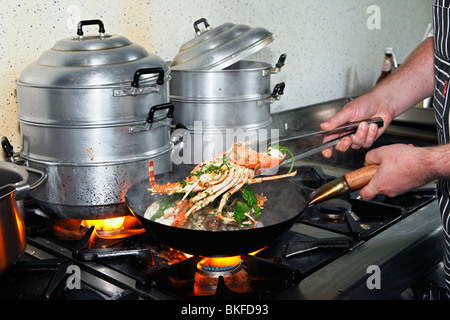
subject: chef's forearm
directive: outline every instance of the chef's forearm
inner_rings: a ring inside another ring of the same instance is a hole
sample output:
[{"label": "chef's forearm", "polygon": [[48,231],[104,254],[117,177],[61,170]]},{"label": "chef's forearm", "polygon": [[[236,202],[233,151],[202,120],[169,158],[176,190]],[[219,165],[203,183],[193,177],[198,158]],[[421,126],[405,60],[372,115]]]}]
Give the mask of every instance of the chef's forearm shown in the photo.
[{"label": "chef's forearm", "polygon": [[392,114],[396,117],[426,98],[432,95],[434,88],[434,47],[433,38],[431,37],[423,41],[409,56],[399,69],[373,89],[371,94],[378,96],[392,110]]},{"label": "chef's forearm", "polygon": [[424,162],[424,166],[423,170],[428,171],[433,179],[450,179],[450,144],[446,144],[438,146],[428,147],[423,148],[424,153],[423,156]]}]

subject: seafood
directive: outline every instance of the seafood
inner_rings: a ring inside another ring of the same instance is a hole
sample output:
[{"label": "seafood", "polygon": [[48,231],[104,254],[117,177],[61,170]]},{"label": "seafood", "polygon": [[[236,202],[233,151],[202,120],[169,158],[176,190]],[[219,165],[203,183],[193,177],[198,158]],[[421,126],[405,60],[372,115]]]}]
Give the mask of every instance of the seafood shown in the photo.
[{"label": "seafood", "polygon": [[[286,153],[279,148],[271,147],[265,152],[259,153],[249,148],[247,143],[235,142],[230,149],[196,166],[184,180],[160,185],[156,183],[152,161],[149,166],[149,180],[152,193],[172,195],[177,194],[183,195],[176,205],[164,214],[165,219],[171,218],[171,225],[181,227],[190,215],[206,207],[219,197],[221,197],[217,208],[213,210],[218,219],[227,220],[236,220],[229,211],[224,213],[224,208],[232,195],[241,190],[244,186],[271,180],[296,176],[296,171],[274,176],[258,176],[262,168],[272,168],[279,165],[286,158]],[[253,195],[252,210],[259,215],[259,210],[265,201],[264,195]],[[245,216],[253,221],[256,227],[257,222],[248,212]],[[239,220],[245,219],[241,214]],[[254,199],[260,198],[259,202]]]}]

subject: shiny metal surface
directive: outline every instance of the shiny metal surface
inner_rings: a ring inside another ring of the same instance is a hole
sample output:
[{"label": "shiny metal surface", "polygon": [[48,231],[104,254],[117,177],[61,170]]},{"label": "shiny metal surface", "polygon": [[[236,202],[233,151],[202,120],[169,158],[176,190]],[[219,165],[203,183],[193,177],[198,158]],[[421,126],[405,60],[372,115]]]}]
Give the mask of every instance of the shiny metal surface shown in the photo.
[{"label": "shiny metal surface", "polygon": [[199,31],[197,37],[183,44],[180,48],[179,52],[174,58],[172,64],[172,69],[177,70],[221,70],[234,63],[243,59],[251,54],[260,50],[273,41],[273,34],[266,29],[261,27],[252,28],[249,26],[241,24],[226,23],[214,28],[210,28],[206,20],[199,22],[201,19],[194,23],[194,27],[198,29],[197,25],[203,22],[208,26],[201,34]]},{"label": "shiny metal surface", "polygon": [[[26,244],[26,238],[24,214],[24,200],[28,195],[31,189],[37,188],[46,178],[43,172],[29,171],[24,167],[15,164],[1,161],[0,164],[0,275],[12,267],[20,258],[23,254]],[[32,186],[28,181],[30,172],[38,173],[40,177]]]},{"label": "shiny metal surface", "polygon": [[74,219],[100,219],[129,214],[124,198],[127,190],[138,181],[143,179],[148,171],[149,160],[153,160],[155,164],[155,172],[162,173],[170,171],[172,166],[171,155],[171,146],[160,149],[159,152],[140,158],[130,158],[126,160],[107,163],[78,164],[72,165],[66,163],[44,162],[28,159],[29,166],[45,171],[48,176],[46,183],[29,194],[40,206],[49,211],[52,216]]},{"label": "shiny metal surface", "polygon": [[241,101],[265,98],[271,94],[270,79],[270,70],[272,70],[272,66],[266,62],[248,61],[242,60],[223,70],[172,70],[172,78],[170,84],[170,95],[172,99],[179,99],[185,101]]},{"label": "shiny metal surface", "polygon": [[[201,154],[200,162],[226,150],[232,144],[234,137],[243,140],[242,136],[253,140],[266,139],[268,135],[260,136],[260,129],[267,130],[271,123],[270,105],[279,100],[284,92],[284,82],[271,88],[270,75],[279,71],[284,62],[285,56],[283,54],[275,67],[263,62],[249,61],[240,61],[224,70],[172,70],[172,79],[170,85],[170,96],[176,110],[174,114],[174,124],[181,124],[189,130],[191,148],[188,147],[190,154]],[[187,163],[199,163],[196,161]]]},{"label": "shiny metal surface", "polygon": [[[158,170],[170,170],[170,155],[172,147],[170,140],[170,129],[171,117],[163,110],[154,111],[152,121],[148,118],[153,107],[169,104],[169,92],[170,68],[160,57],[149,53],[142,47],[121,36],[105,34],[102,21],[97,20],[80,22],[81,27],[77,31],[78,36],[58,41],[53,48],[43,53],[39,59],[25,68],[17,82],[19,112],[18,116],[23,142],[22,156],[31,168],[38,168],[48,173],[48,179],[44,188],[29,194],[53,214],[68,218],[102,218],[123,213],[124,189],[142,178],[143,172],[148,172],[148,160],[162,161]],[[83,37],[82,25],[89,25],[93,22],[100,25],[99,35]]]},{"label": "shiny metal surface", "polygon": [[310,202],[310,204],[318,203],[324,201],[328,200],[347,193],[351,191],[343,176],[338,178],[327,184],[321,187],[315,191]]},{"label": "shiny metal surface", "polygon": [[[405,218],[368,241],[357,245],[345,255],[333,261],[324,268],[318,270],[301,281],[298,285],[285,291],[281,294],[276,296],[276,299],[290,300],[294,299],[323,300],[349,299],[354,300],[389,299],[397,299],[401,293],[438,265],[443,257],[444,243],[438,205],[435,201]],[[370,289],[367,284],[369,277],[374,273],[369,271],[368,266],[378,266],[380,270],[381,285],[379,289]],[[293,230],[308,234],[308,230],[302,230],[303,226],[297,225]]]},{"label": "shiny metal surface", "polygon": [[[145,121],[107,125],[83,126],[42,125],[23,121],[20,124],[23,140],[22,157],[29,160],[59,164],[77,165],[81,166],[108,163],[119,163],[123,161],[142,159],[148,159],[171,148],[170,137],[170,121],[160,120],[145,128]],[[142,126],[143,130],[135,130]]]},{"label": "shiny metal surface", "polygon": [[267,63],[251,61],[241,61],[224,70],[173,70],[173,75],[170,85],[170,97],[172,102],[176,107],[174,118],[174,123],[180,123],[193,131],[194,121],[201,121],[202,129],[215,130],[223,130],[227,128],[238,129],[250,129],[261,128],[270,124],[270,104],[280,99],[284,91],[285,83],[280,83],[271,88],[270,74],[278,72],[281,67],[272,67]]},{"label": "shiny metal surface", "polygon": [[[17,89],[19,109],[19,120],[39,123],[54,124],[84,124],[115,123],[123,121],[138,121],[146,118],[150,108],[155,105],[169,102],[170,67],[159,57],[146,51],[142,46],[133,43],[123,36],[105,36],[99,35],[89,37],[64,39],[57,42],[52,49],[45,51],[36,62],[31,63],[21,73],[17,83]],[[141,74],[140,78],[139,87],[132,87],[135,73],[139,70],[152,68],[163,71],[163,83],[157,82],[160,75],[158,72]]]},{"label": "shiny metal surface", "polygon": [[183,102],[172,98],[172,103],[174,104],[176,111],[174,115],[174,123],[178,123],[182,124],[192,131],[200,125],[202,129],[214,130],[237,129],[247,130],[250,129],[261,128],[271,123],[270,108],[270,102],[261,102],[261,100],[234,102]]},{"label": "shiny metal surface", "polygon": [[[154,84],[146,87],[153,90],[143,94],[130,94],[124,95],[116,94],[116,92],[121,92],[126,88],[130,88],[130,85],[121,87],[81,89],[79,88],[68,89],[62,88],[43,88],[31,86],[23,86],[18,84],[17,89],[19,109],[18,117],[20,121],[25,121],[43,124],[56,124],[65,125],[84,124],[88,125],[95,124],[104,124],[133,121],[145,120],[152,106],[161,104],[169,101],[169,85],[166,83],[162,86]],[[156,115],[161,116],[162,112]]]},{"label": "shiny metal surface", "polygon": [[172,159],[175,164],[185,163],[186,164],[197,164],[212,158],[229,148],[233,142],[238,141],[266,139],[270,123],[265,126],[250,128],[252,127],[238,128],[239,127],[224,129],[203,129],[200,125],[191,130],[175,130],[171,137],[182,141],[174,146],[173,153],[174,155]]},{"label": "shiny metal surface", "polygon": [[[27,66],[22,72],[18,81],[18,85],[29,86],[65,88],[87,88],[95,86],[108,86],[127,83],[131,83],[134,72],[140,68],[149,67],[162,67],[167,73],[170,67],[158,56],[150,53],[140,45],[133,43],[125,37],[117,35],[99,36],[101,35],[81,38],[69,38],[58,41],[51,49],[44,52],[37,61]],[[142,77],[142,80],[149,79],[148,75]]]},{"label": "shiny metal surface", "polygon": [[26,244],[23,200],[28,193],[29,187],[27,184],[28,175],[25,169],[10,163],[0,162],[0,275],[16,263],[22,255],[25,249]]}]

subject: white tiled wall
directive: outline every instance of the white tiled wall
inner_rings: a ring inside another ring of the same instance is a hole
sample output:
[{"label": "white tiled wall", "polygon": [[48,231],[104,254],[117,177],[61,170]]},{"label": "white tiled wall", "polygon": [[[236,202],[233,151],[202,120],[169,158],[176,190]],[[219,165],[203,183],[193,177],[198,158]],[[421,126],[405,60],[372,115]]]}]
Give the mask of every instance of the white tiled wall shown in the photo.
[{"label": "white tiled wall", "polygon": [[[0,14],[0,136],[7,136],[17,151],[21,148],[19,127],[17,119],[18,106],[14,83],[26,65],[36,60],[44,51],[49,49],[60,39],[75,36],[78,20],[103,19],[107,33],[123,35],[166,60],[172,60],[182,43],[194,37],[193,22],[205,16],[212,27],[228,22],[248,24],[253,27],[262,26],[274,32],[275,42],[250,58],[275,63],[281,53],[287,53],[286,65],[280,73],[273,76],[274,83],[286,81],[285,93],[281,100],[272,105],[272,113],[363,93],[370,89],[381,69],[384,48],[392,45],[400,63],[419,44],[431,19],[431,0],[286,0],[282,1],[260,0],[151,0],[147,1],[127,0],[105,0],[87,1],[65,0],[2,0]],[[380,9],[379,29],[369,29],[366,23],[374,16],[372,11],[367,11],[370,5]],[[97,32],[96,27],[86,28],[88,35]]]}]

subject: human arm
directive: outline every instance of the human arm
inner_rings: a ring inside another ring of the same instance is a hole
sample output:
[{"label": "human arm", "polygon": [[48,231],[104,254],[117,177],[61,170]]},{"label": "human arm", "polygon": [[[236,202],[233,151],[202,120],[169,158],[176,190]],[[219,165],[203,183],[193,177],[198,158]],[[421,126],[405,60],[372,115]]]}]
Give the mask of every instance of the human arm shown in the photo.
[{"label": "human arm", "polygon": [[450,144],[427,147],[415,147],[411,145],[401,144],[395,144],[380,147],[372,150],[367,153],[365,160],[367,164],[379,164],[378,170],[372,179],[359,193],[364,200],[370,200],[377,194],[384,194],[390,196],[395,196],[403,193],[407,191],[424,185],[437,179],[450,179]]},{"label": "human arm", "polygon": [[[357,98],[348,103],[342,110],[326,121],[321,124],[321,128],[325,130],[329,130],[334,128],[347,122],[364,120],[370,118],[381,117],[384,122],[384,127],[379,129],[375,124],[368,126],[365,122],[361,124],[358,130],[353,137],[346,137],[342,138],[335,148],[340,151],[345,151],[351,147],[355,149],[370,147],[376,139],[383,133],[385,129],[394,118],[406,111],[420,101],[432,95],[434,88],[434,49],[433,38],[427,38],[415,49],[397,71],[385,79],[372,90],[368,93]],[[332,149],[323,150],[324,157],[330,157],[332,154]],[[326,141],[337,137],[337,135],[331,135],[326,138]]]}]

